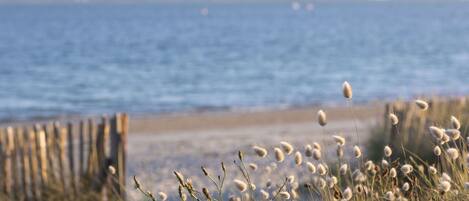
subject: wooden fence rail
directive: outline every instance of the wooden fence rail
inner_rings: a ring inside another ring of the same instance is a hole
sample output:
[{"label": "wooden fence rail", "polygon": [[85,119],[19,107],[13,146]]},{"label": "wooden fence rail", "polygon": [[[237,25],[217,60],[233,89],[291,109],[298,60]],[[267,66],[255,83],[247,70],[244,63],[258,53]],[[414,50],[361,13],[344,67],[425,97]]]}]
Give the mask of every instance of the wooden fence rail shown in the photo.
[{"label": "wooden fence rail", "polygon": [[61,122],[53,122],[28,126],[8,127],[0,129],[0,200],[47,200],[52,196],[59,194],[66,195],[64,199],[74,200],[84,193],[96,193],[100,199],[108,200],[125,199],[126,143],[128,128],[128,116],[124,114],[117,114],[110,117],[92,118],[65,123]]}]

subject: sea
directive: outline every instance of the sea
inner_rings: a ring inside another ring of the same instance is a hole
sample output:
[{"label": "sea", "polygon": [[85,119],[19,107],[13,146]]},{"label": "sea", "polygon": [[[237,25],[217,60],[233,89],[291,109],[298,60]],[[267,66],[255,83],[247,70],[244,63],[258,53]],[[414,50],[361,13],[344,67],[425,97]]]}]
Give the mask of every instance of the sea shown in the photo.
[{"label": "sea", "polygon": [[436,95],[457,96],[469,94],[469,2],[404,2],[382,1],[327,3],[284,2],[275,3],[235,3],[99,4],[40,4],[30,5],[8,4],[0,5],[0,120],[5,121],[71,115],[90,115],[119,112],[141,115],[229,110],[246,110],[296,107],[300,106],[345,104],[340,90],[345,79],[352,84],[354,91],[353,100],[356,104]]}]

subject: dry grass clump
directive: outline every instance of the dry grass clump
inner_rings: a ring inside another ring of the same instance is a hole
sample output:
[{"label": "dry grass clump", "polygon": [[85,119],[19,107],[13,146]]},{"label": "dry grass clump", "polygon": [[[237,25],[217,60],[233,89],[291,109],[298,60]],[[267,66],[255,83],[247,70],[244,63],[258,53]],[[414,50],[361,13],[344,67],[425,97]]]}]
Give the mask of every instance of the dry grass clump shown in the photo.
[{"label": "dry grass clump", "polygon": [[[466,138],[469,132],[467,123],[469,119],[469,104],[467,98],[441,98],[435,97],[427,100],[420,99],[413,102],[398,101],[387,105],[384,122],[372,129],[372,137],[368,147],[370,157],[375,160],[379,160],[383,156],[381,152],[375,151],[388,144],[398,147],[402,146],[406,150],[412,152],[428,162],[436,162],[437,158],[432,155],[433,144],[439,141],[450,142],[459,138]],[[403,154],[400,150],[395,150],[394,156],[402,158]],[[428,143],[430,137],[432,142]]]},{"label": "dry grass clump", "polygon": [[[407,148],[406,140],[390,141],[398,138],[391,138],[378,151],[382,157],[377,162],[367,159],[362,152],[363,145],[350,143],[341,135],[330,135],[330,146],[324,146],[317,143],[305,144],[303,149],[295,147],[288,142],[284,141],[273,147],[254,146],[251,150],[239,151],[238,155],[232,164],[234,168],[228,170],[224,163],[220,164],[220,169],[211,171],[202,166],[202,172],[212,184],[211,186],[195,186],[190,178],[179,171],[175,171],[175,185],[179,186],[178,194],[173,197],[183,201],[190,200],[225,200],[236,201],[267,200],[338,200],[342,201],[383,200],[469,200],[468,149],[468,143],[466,139],[461,137],[460,131],[461,125],[458,119],[448,115],[452,130],[440,128],[445,124],[437,122],[425,122],[426,130],[416,130],[432,137],[421,137],[422,142],[432,148],[427,151],[435,158],[434,162],[429,163]],[[151,192],[144,189],[138,179],[134,177],[135,187],[151,200],[165,200],[167,196],[158,198]],[[420,112],[432,112],[432,105],[418,99],[415,103]],[[349,104],[352,97],[351,85],[345,81],[343,88],[343,94]],[[395,113],[390,116],[392,126],[401,128],[401,122],[407,122]],[[270,175],[280,175],[281,179],[260,177],[256,180],[254,176],[264,169],[269,171]],[[318,114],[318,125],[326,126],[326,114],[321,110]],[[336,154],[331,158],[324,152],[331,149],[336,149]],[[294,171],[286,172],[281,169],[288,169],[294,167]],[[424,118],[429,121],[436,118]]]}]

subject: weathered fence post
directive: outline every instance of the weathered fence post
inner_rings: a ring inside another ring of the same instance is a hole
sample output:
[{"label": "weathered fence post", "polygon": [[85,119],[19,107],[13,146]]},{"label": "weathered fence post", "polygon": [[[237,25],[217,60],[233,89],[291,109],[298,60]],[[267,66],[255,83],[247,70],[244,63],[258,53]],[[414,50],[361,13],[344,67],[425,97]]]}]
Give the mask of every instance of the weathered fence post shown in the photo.
[{"label": "weathered fence post", "polygon": [[[92,117],[86,121],[69,122],[65,127],[58,122],[38,124],[28,127],[8,127],[4,130],[0,128],[0,194],[6,194],[8,200],[46,200],[51,196],[55,196],[51,190],[58,187],[66,197],[62,199],[74,200],[79,193],[91,190],[101,194],[102,198],[106,200],[112,200],[115,196],[125,199],[125,181],[126,141],[128,126],[128,118],[126,114],[116,114],[110,118],[103,116],[97,124]],[[108,168],[111,164],[116,170],[115,175],[111,175]]]}]

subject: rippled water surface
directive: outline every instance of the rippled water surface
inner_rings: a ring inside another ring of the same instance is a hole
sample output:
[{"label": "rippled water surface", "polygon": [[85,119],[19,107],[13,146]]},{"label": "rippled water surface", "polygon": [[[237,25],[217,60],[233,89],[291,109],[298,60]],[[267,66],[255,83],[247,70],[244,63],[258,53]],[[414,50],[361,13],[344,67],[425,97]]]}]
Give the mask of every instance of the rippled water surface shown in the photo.
[{"label": "rippled water surface", "polygon": [[314,12],[293,11],[288,4],[216,5],[208,6],[209,16],[200,15],[201,6],[175,5],[131,5],[109,6],[102,5],[60,6],[0,6],[0,119],[25,118],[63,114],[92,114],[105,112],[124,111],[141,114],[209,109],[290,106],[308,104],[335,103],[341,100],[340,87],[343,80],[349,80],[355,88],[354,100],[361,102],[385,98],[410,97],[420,94],[469,94],[469,3],[409,4],[375,2],[348,4],[316,4]]}]

